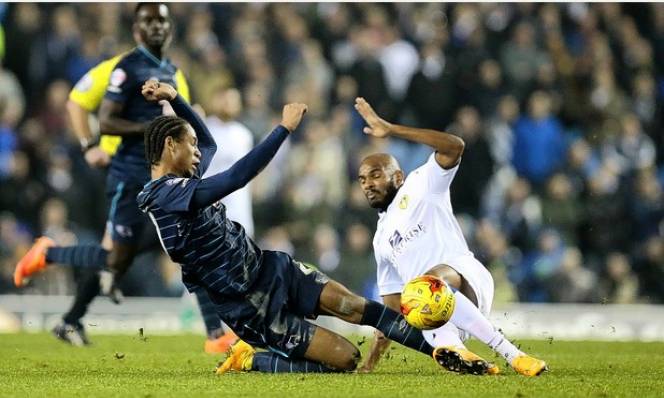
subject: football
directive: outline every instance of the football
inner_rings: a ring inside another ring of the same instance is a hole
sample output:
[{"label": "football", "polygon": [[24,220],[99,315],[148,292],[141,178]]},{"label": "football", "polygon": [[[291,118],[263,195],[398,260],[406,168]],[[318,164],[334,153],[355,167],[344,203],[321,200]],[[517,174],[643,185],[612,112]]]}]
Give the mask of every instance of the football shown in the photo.
[{"label": "football", "polygon": [[443,280],[434,276],[428,275],[423,275],[412,280],[405,285],[402,292],[400,306],[401,312],[409,324],[419,329],[426,330],[435,329],[442,326],[450,319],[455,307],[455,297],[453,292]]}]

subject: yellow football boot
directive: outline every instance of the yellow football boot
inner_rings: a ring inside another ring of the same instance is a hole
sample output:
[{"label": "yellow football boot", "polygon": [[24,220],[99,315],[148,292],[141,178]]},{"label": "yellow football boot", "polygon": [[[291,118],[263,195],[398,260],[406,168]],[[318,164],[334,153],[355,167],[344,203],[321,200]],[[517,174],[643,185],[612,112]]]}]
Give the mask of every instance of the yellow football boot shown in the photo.
[{"label": "yellow football boot", "polygon": [[240,338],[236,343],[231,346],[229,350],[229,354],[225,361],[216,369],[216,374],[223,374],[229,371],[250,371],[252,366],[255,349]]},{"label": "yellow football boot", "polygon": [[539,375],[543,372],[548,370],[547,364],[542,360],[529,356],[524,354],[515,358],[511,364],[512,368],[518,373],[525,376],[531,377]]}]

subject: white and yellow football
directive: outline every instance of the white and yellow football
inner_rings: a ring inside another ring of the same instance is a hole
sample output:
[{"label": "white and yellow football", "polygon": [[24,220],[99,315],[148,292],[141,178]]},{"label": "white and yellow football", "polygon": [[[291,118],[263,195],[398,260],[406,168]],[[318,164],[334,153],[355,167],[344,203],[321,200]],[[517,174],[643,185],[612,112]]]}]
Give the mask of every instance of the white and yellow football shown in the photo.
[{"label": "white and yellow football", "polygon": [[401,296],[401,312],[409,324],[419,329],[426,330],[435,329],[442,326],[450,319],[455,307],[455,298],[454,293],[446,283],[442,279],[429,275],[423,275],[412,280],[404,286]]}]

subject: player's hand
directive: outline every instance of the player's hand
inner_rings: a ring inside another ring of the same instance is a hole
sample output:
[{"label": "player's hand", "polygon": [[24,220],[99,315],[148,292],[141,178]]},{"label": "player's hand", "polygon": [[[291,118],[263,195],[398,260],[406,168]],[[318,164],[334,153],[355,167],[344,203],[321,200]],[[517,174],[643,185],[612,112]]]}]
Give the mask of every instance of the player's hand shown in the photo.
[{"label": "player's hand", "polygon": [[107,166],[110,162],[110,156],[98,146],[94,146],[85,151],[84,157],[89,166],[95,168],[103,168]]},{"label": "player's hand", "polygon": [[176,114],[169,101],[165,100],[161,100],[157,103],[162,107],[162,115],[167,116],[176,116]]},{"label": "player's hand", "polygon": [[365,362],[364,364],[357,368],[356,372],[362,374],[366,374],[371,373],[374,369],[375,365],[371,364]]},{"label": "player's hand", "polygon": [[170,85],[166,83],[161,83],[155,80],[148,80],[143,84],[141,91],[142,95],[149,101],[154,102],[162,100],[166,100],[169,101],[175,99],[177,96],[177,91]]},{"label": "player's hand", "polygon": [[307,105],[300,103],[291,103],[284,106],[283,108],[281,125],[285,127],[292,133],[299,125],[301,121],[303,116],[307,110]]},{"label": "player's hand", "polygon": [[361,97],[356,97],[354,107],[363,118],[368,126],[363,128],[363,133],[380,138],[389,137],[392,127],[390,123],[379,117],[367,101]]}]

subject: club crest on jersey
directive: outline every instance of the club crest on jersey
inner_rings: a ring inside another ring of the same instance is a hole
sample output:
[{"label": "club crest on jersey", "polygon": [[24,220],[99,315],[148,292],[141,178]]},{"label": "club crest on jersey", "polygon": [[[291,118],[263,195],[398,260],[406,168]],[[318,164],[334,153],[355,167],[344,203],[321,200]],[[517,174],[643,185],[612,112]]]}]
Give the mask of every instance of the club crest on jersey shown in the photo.
[{"label": "club crest on jersey", "polygon": [[399,204],[399,208],[403,210],[404,210],[407,208],[409,201],[409,197],[408,195],[404,195],[400,200]]}]

